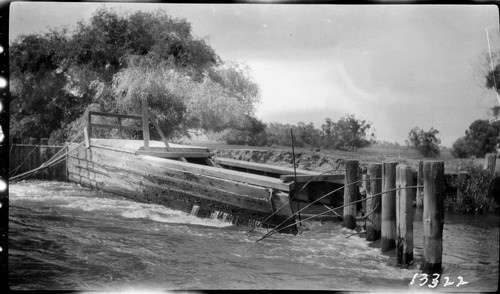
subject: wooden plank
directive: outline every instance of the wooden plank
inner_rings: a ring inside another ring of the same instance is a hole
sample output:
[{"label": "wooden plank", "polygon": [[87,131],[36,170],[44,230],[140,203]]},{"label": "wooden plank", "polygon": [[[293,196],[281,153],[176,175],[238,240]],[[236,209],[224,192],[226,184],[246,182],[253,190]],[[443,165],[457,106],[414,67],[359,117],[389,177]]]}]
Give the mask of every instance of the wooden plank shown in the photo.
[{"label": "wooden plank", "polygon": [[125,118],[134,119],[142,119],[142,116],[136,115],[121,114],[111,113],[102,112],[94,111],[89,111],[89,117],[92,115],[98,116],[113,117]]},{"label": "wooden plank", "polygon": [[[344,174],[324,174],[326,175],[321,175],[316,178],[311,182],[329,182],[341,184],[344,184],[345,176]],[[317,176],[309,175],[297,175],[297,183],[305,183],[316,177]],[[289,182],[294,181],[294,175],[280,175],[280,179],[284,182]]]},{"label": "wooden plank", "polygon": [[[208,148],[204,147],[170,147],[169,146],[168,151],[166,147],[151,147],[150,145],[149,150],[150,151],[163,152],[167,151],[174,152],[209,152]],[[145,149],[141,146],[138,150],[143,150]]]},{"label": "wooden plank", "polygon": [[168,159],[154,157],[145,155],[141,155],[141,160],[146,160],[153,164],[166,166],[177,169],[194,173],[232,180],[265,187],[277,189],[288,192],[292,190],[295,185],[292,183],[285,183],[279,179],[272,178],[264,176],[251,174],[248,173],[214,167],[181,162]]},{"label": "wooden plank", "polygon": [[148,109],[149,116],[149,120],[150,119],[157,130],[168,151],[169,147],[170,147],[168,142],[163,133],[159,125],[159,124],[154,116],[154,115],[151,110]]},{"label": "wooden plank", "polygon": [[93,123],[89,125],[92,127],[96,127],[114,129],[119,129],[131,131],[142,131],[143,129],[142,127],[134,126],[128,126],[116,124],[101,124]]},{"label": "wooden plank", "polygon": [[200,152],[170,152],[162,151],[164,152],[158,151],[148,151],[142,150],[137,152],[138,154],[152,156],[162,158],[178,158],[182,157],[193,158],[208,158],[212,156],[213,155],[212,153]]},{"label": "wooden plank", "polygon": [[[294,169],[292,168],[278,166],[266,164],[250,162],[225,158],[216,157],[218,158],[214,158],[214,162],[221,165],[250,169],[262,171],[269,172],[281,175],[287,175],[294,174]],[[316,176],[322,173],[316,172],[297,169],[296,171],[297,175],[309,175]]]}]

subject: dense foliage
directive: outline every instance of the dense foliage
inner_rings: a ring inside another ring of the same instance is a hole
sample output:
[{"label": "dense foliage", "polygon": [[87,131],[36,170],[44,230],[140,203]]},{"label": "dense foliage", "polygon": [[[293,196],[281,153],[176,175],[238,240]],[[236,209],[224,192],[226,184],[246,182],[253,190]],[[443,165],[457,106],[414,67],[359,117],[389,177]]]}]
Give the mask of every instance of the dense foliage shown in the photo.
[{"label": "dense foliage", "polygon": [[436,137],[439,131],[431,127],[432,128],[428,131],[421,130],[419,127],[415,127],[409,132],[408,137],[406,144],[415,148],[421,154],[426,157],[436,157],[440,155],[439,145],[440,143],[440,139]]},{"label": "dense foliage", "polygon": [[496,203],[492,203],[492,199],[488,198],[488,193],[490,184],[494,176],[487,170],[483,169],[483,167],[472,162],[467,162],[460,169],[468,174],[456,178],[452,185],[456,188],[457,192],[446,196],[444,203],[446,210],[456,213],[485,213],[495,209]]},{"label": "dense foliage", "polygon": [[452,150],[453,157],[464,158],[473,156],[480,157],[484,157],[488,153],[495,152],[495,148],[498,143],[500,143],[500,122],[491,123],[487,120],[476,120],[470,125],[468,130],[465,131],[465,136],[458,139],[453,143]]},{"label": "dense foliage", "polygon": [[154,13],[136,12],[132,14],[120,14],[113,10],[99,9],[91,18],[89,23],[79,23],[76,29],[71,33],[66,30],[53,31],[49,33],[20,36],[10,47],[11,88],[11,134],[17,137],[39,137],[66,138],[71,130],[82,125],[85,111],[90,110],[136,114],[140,114],[140,102],[143,97],[147,99],[151,109],[156,115],[163,130],[169,136],[186,135],[189,128],[207,131],[218,131],[233,127],[240,128],[247,117],[252,117],[260,96],[260,90],[252,78],[248,68],[240,64],[223,62],[205,40],[193,37],[190,23],[183,19],[172,18],[161,10]]}]

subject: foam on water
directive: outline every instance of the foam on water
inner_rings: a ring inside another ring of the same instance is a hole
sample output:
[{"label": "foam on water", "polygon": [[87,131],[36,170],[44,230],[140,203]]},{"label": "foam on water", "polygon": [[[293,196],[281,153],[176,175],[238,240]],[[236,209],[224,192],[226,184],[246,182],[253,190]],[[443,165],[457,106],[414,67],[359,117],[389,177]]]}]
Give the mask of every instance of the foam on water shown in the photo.
[{"label": "foam on water", "polygon": [[[10,190],[11,196],[11,201],[42,201],[47,205],[67,209],[73,209],[88,212],[100,212],[113,215],[118,215],[124,218],[133,219],[147,219],[153,221],[165,223],[174,223],[207,226],[212,227],[226,227],[232,225],[229,219],[225,216],[220,218],[214,217],[207,219],[201,219],[184,212],[168,208],[160,205],[141,203],[137,202],[121,197],[85,188],[73,183],[57,182],[57,189],[54,182],[34,181],[24,181],[20,183],[12,185]],[[101,197],[95,197],[96,192]],[[46,189],[50,186],[50,190]]]}]

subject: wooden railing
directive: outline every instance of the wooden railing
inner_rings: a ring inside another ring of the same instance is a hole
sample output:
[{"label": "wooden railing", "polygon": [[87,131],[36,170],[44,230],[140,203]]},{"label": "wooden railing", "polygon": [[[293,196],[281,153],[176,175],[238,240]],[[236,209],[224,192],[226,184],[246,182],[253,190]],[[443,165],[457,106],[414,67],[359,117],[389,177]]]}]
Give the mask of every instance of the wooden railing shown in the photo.
[{"label": "wooden railing", "polygon": [[[95,127],[113,129],[118,129],[120,138],[123,139],[123,131],[129,130],[136,131],[143,131],[144,144],[144,148],[146,151],[149,150],[149,119],[151,121],[158,132],[167,149],[170,147],[169,144],[152,112],[148,108],[146,103],[144,108],[143,106],[143,116],[135,115],[118,114],[92,111],[88,111],[88,120],[87,124],[88,136],[90,139],[92,136],[92,128]],[[117,124],[92,123],[92,116],[113,117],[117,117]],[[133,119],[141,121],[140,126],[122,125],[122,119]]]},{"label": "wooden railing", "polygon": [[[118,129],[120,138],[123,138],[123,130],[141,131],[143,130],[142,126],[128,126],[122,124],[122,119],[134,119],[138,120],[142,122],[142,116],[134,115],[117,114],[101,112],[93,111],[88,111],[88,134],[90,138],[92,135],[92,128],[94,127],[114,129]],[[117,124],[112,124],[92,123],[92,116],[113,117],[117,118]]]}]

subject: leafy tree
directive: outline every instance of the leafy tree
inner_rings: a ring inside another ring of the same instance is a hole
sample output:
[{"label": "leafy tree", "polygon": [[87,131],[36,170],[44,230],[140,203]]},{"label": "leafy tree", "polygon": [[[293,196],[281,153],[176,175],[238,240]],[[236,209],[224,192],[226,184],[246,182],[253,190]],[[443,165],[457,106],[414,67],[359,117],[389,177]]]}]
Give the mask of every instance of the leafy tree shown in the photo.
[{"label": "leafy tree", "polygon": [[183,19],[172,18],[162,10],[152,13],[139,12],[123,14],[103,8],[95,12],[88,23],[81,22],[73,33],[63,30],[40,35],[22,36],[11,45],[11,123],[13,136],[41,136],[66,137],[73,127],[82,127],[84,111],[93,110],[139,114],[141,98],[145,97],[166,133],[173,136],[187,133],[188,128],[216,131],[231,127],[241,127],[245,116],[252,116],[260,99],[260,90],[252,78],[248,67],[240,64],[223,62],[205,40],[196,38],[192,34],[191,24]]},{"label": "leafy tree", "polygon": [[486,153],[495,152],[495,148],[498,143],[500,143],[500,123],[499,121],[491,123],[487,120],[477,120],[470,124],[468,131],[467,129],[464,137],[458,139],[453,145],[452,154],[456,157],[468,157],[473,156],[480,157],[484,157]]},{"label": "leafy tree", "polygon": [[439,131],[431,127],[431,129],[427,132],[416,127],[409,132],[408,139],[406,142],[407,145],[412,146],[425,157],[436,157],[440,155],[439,145],[440,143],[440,139],[436,137]]},{"label": "leafy tree", "polygon": [[348,115],[342,118],[335,123],[333,123],[331,119],[327,118],[322,126],[322,129],[324,141],[324,145],[335,149],[346,150],[351,150],[368,146],[374,142],[375,136],[373,132],[370,132],[372,125],[373,124],[364,120],[358,119],[353,115]]},{"label": "leafy tree", "polygon": [[259,146],[267,145],[267,135],[266,131],[267,125],[253,116],[246,116],[242,125],[231,129],[226,132],[222,137],[226,142],[228,144]]}]

